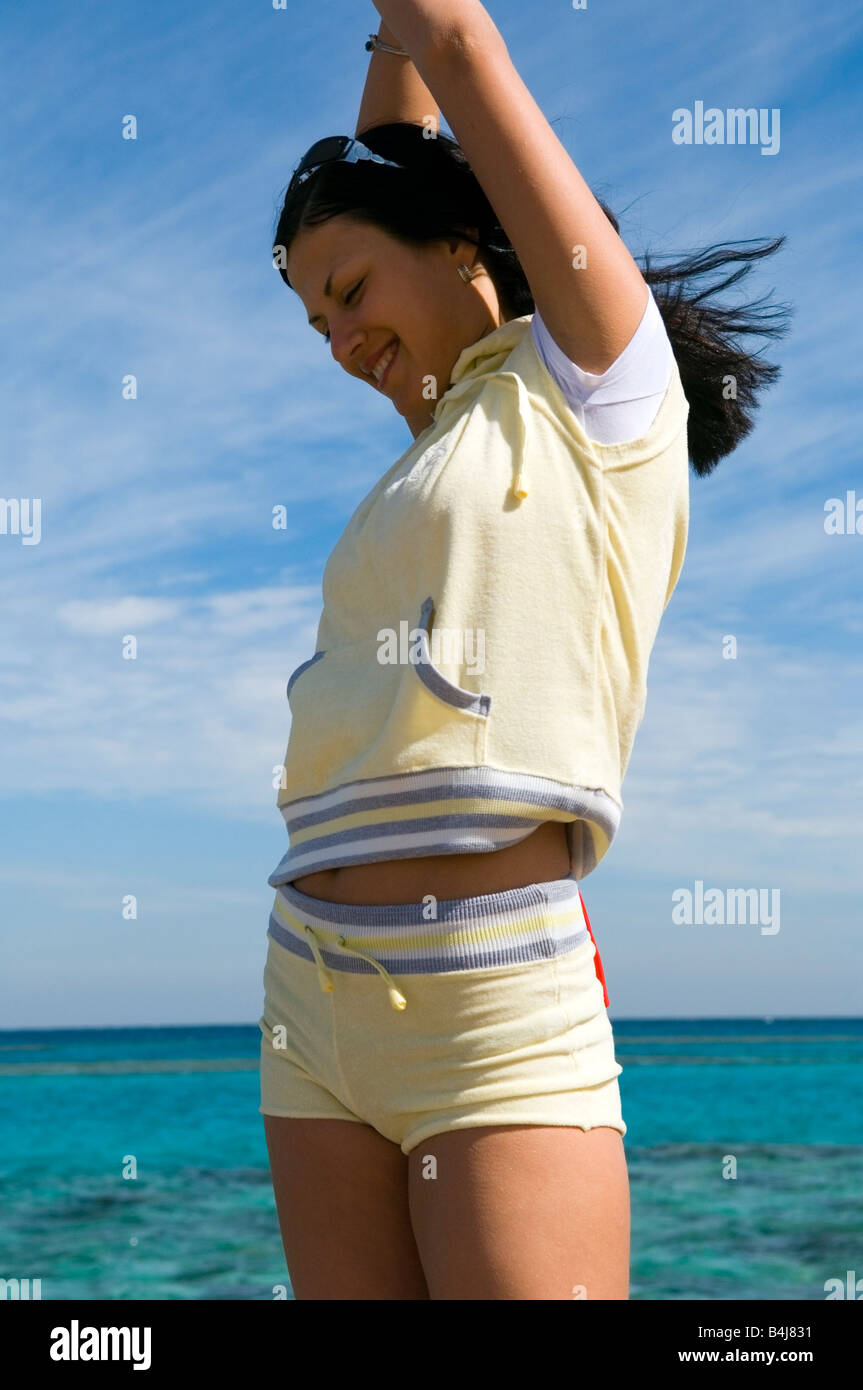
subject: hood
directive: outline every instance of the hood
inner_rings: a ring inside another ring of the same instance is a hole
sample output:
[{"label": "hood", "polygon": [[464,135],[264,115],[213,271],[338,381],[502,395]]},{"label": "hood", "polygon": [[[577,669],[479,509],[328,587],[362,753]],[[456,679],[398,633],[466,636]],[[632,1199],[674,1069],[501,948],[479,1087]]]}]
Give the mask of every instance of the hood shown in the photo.
[{"label": "hood", "polygon": [[525,463],[527,451],[527,434],[531,413],[527,390],[521,377],[515,372],[502,370],[507,359],[530,330],[532,315],[523,315],[501,325],[461,351],[452,369],[449,386],[437,402],[432,413],[435,424],[441,423],[452,413],[458,413],[477,396],[486,380],[493,376],[508,384],[517,394],[516,407],[521,426],[521,434],[513,492],[520,502],[527,494],[525,483]]}]

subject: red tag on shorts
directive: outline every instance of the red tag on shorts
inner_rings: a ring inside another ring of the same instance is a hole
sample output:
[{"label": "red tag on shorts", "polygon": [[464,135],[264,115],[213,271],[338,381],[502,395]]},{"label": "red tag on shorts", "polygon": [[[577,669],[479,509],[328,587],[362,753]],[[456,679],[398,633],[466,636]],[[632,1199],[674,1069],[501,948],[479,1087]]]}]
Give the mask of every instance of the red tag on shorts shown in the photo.
[{"label": "red tag on shorts", "polygon": [[596,975],[603,987],[605,1007],[609,1008],[609,1000],[604,972],[599,951],[594,938],[585,904],[579,888],[579,895],[588,932],[593,942],[596,949],[595,958],[595,967]]}]

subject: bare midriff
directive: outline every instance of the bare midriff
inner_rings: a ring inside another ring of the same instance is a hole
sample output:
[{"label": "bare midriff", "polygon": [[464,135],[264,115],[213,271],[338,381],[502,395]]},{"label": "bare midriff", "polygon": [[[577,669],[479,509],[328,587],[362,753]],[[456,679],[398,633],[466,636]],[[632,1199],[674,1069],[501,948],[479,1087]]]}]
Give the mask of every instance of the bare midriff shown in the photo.
[{"label": "bare midriff", "polygon": [[523,840],[502,850],[480,853],[440,855],[347,866],[315,872],[294,880],[292,886],[308,896],[342,904],[377,906],[421,901],[428,893],[439,899],[468,897],[496,893],[569,876],[571,867],[565,823],[545,822]]}]

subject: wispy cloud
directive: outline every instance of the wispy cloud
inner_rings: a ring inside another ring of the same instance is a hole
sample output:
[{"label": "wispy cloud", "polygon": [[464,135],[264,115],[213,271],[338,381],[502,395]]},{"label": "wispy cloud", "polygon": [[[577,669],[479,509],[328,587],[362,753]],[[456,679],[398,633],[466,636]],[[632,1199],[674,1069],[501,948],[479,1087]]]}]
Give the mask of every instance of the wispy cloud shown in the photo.
[{"label": "wispy cloud", "polygon": [[[342,373],[269,263],[270,232],[292,164],[316,137],[353,129],[364,76],[367,23],[343,2],[301,14],[221,4],[154,4],[130,9],[87,3],[54,16],[47,34],[41,7],[19,7],[9,21],[2,67],[7,134],[2,146],[5,340],[9,346],[0,391],[3,496],[42,498],[42,538],[38,547],[0,536],[4,652],[0,673],[0,737],[7,808],[5,884],[24,894],[10,861],[29,849],[16,812],[47,791],[129,807],[216,810],[240,823],[276,823],[274,775],[290,731],[285,679],[313,651],[325,558],[354,507],[410,442],[406,427],[374,390]],[[856,486],[859,496],[860,182],[863,164],[854,142],[859,98],[852,69],[863,17],[794,0],[758,10],[743,0],[681,12],[672,5],[548,9],[539,33],[532,10],[507,2],[493,9],[515,61],[587,179],[622,215],[632,249],[685,250],[723,240],[788,233],[788,247],[750,278],[753,296],[772,286],[798,309],[790,338],[764,351],[784,367],[749,439],[707,480],[694,479],[687,563],[653,653],[647,710],[624,789],[626,811],[616,861],[630,877],[667,872],[689,882],[703,865],[737,883],[741,865],[759,865],[801,892],[856,883],[862,760],[859,576],[863,536],[827,537],[823,502]],[[753,149],[675,148],[670,141],[671,109],[695,101],[782,108],[782,152],[772,159]],[[120,139],[124,114],[139,117],[139,141]],[[166,885],[183,882],[180,860],[159,866]],[[722,660],[722,637],[737,637],[737,661]],[[274,506],[286,506],[287,530],[272,529]],[[136,659],[123,659],[123,637],[137,637]],[[166,886],[164,907],[189,908]],[[131,375],[138,398],[122,398]]]}]

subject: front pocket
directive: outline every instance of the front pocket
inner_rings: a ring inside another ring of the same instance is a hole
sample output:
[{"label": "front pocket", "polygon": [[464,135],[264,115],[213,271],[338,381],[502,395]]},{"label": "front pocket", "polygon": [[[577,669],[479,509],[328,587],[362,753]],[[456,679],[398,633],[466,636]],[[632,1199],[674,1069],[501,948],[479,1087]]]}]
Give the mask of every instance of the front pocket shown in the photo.
[{"label": "front pocket", "polygon": [[300,674],[323,657],[326,653],[323,649],[315,653],[312,658],[308,659],[296,668],[291,674],[287,683],[286,694],[288,699],[290,699],[291,690],[294,683]]},{"label": "front pocket", "polygon": [[418,625],[425,636],[415,668],[421,681],[436,696],[454,708],[486,718],[490,715],[492,697],[487,694],[476,694],[449,681],[432,662],[429,649],[429,643],[435,607],[432,596],[423,602]]}]

